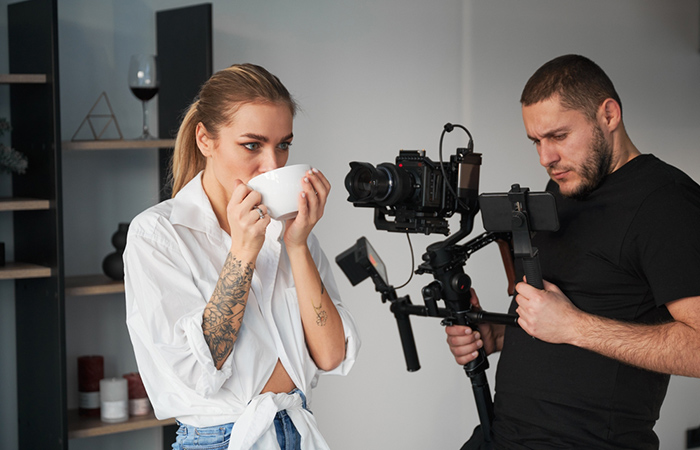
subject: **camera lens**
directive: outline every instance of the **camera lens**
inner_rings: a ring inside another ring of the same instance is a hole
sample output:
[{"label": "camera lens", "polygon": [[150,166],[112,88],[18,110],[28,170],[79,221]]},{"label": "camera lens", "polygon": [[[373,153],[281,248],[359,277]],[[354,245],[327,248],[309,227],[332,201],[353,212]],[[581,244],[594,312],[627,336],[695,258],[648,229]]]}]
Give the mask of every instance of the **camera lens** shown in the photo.
[{"label": "camera lens", "polygon": [[345,186],[350,195],[348,201],[355,203],[370,203],[385,206],[393,206],[410,197],[413,193],[412,176],[405,171],[390,163],[383,163],[375,167],[369,163],[357,162],[350,162],[351,170],[345,178]]},{"label": "camera lens", "polygon": [[373,194],[372,180],[376,178],[376,170],[370,163],[350,162],[351,170],[345,178],[345,185],[350,195],[349,201],[358,202],[371,201]]}]

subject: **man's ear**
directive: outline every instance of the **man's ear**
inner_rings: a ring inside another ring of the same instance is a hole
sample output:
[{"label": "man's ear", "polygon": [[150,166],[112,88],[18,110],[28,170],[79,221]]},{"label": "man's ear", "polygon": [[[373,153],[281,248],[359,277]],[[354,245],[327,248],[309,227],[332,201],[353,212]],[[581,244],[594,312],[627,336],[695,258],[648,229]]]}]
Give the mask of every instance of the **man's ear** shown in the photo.
[{"label": "man's ear", "polygon": [[196,131],[195,133],[197,146],[205,158],[211,156],[213,149],[214,144],[213,140],[208,133],[204,125],[200,121],[196,127]]},{"label": "man's ear", "polygon": [[609,132],[615,131],[622,121],[622,117],[621,108],[618,102],[611,98],[607,98],[601,105],[598,112],[599,121],[602,126],[606,127]]}]

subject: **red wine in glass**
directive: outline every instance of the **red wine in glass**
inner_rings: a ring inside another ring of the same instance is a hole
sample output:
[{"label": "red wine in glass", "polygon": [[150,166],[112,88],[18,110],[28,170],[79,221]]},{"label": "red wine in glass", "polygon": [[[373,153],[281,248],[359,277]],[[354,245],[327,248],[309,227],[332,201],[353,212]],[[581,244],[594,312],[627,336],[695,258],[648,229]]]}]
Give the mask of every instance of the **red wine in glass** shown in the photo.
[{"label": "red wine in glass", "polygon": [[128,77],[129,86],[133,94],[142,102],[143,112],[143,128],[141,136],[137,139],[149,140],[158,139],[150,134],[148,126],[148,117],[147,102],[153,98],[158,93],[159,87],[159,76],[156,55],[145,55],[141,54],[132,56],[130,61]]},{"label": "red wine in glass", "polygon": [[159,91],[159,87],[130,87],[132,92],[139,100],[144,101],[148,101],[152,99]]}]

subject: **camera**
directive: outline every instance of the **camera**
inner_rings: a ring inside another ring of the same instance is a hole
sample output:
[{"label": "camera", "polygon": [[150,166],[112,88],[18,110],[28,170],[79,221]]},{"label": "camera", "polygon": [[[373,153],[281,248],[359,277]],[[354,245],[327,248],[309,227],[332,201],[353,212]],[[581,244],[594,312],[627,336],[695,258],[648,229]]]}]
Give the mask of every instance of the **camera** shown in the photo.
[{"label": "camera", "polygon": [[[374,208],[376,229],[382,230],[429,234],[435,232],[449,234],[447,219],[455,213],[460,213],[460,229],[450,237],[428,246],[416,274],[432,274],[435,279],[421,290],[425,306],[412,304],[409,296],[398,296],[396,289],[388,283],[384,264],[366,238],[362,237],[351,247],[335,258],[353,286],[370,276],[383,302],[389,301],[396,320],[408,371],[417,371],[420,367],[410,320],[411,315],[443,318],[442,325],[466,325],[477,331],[477,324],[487,322],[518,327],[518,315],[486,312],[471,305],[471,279],[462,269],[471,254],[495,241],[499,245],[509,283],[508,293],[513,296],[515,283],[514,259],[521,260],[528,283],[543,290],[543,284],[537,249],[531,245],[532,231],[555,231],[559,228],[554,197],[548,192],[534,193],[514,183],[508,193],[478,194],[481,154],[474,153],[472,136],[464,126],[447,123],[441,135],[439,148],[440,160],[436,163],[426,157],[424,151],[400,151],[395,163],[382,163],[376,166],[365,162],[350,162],[351,169],[344,181],[353,206]],[[489,367],[484,347],[478,349],[478,356],[464,366],[465,373],[470,378],[485,442],[490,443],[493,406],[485,370]],[[447,164],[442,162],[442,144],[444,135],[457,127],[463,129],[469,136],[468,148],[458,148]],[[458,243],[471,233],[475,216],[481,210],[485,232],[463,244]],[[438,307],[438,300],[444,300],[445,307]],[[394,216],[396,220],[388,221],[385,216]]]},{"label": "camera", "polygon": [[[345,179],[345,186],[349,194],[348,201],[357,207],[375,207],[375,224],[377,229],[391,231],[428,234],[436,232],[449,235],[449,227],[447,221],[455,212],[474,215],[478,207],[479,170],[481,163],[481,154],[474,153],[471,145],[467,148],[458,148],[455,154],[450,156],[450,162],[435,162],[425,156],[425,150],[400,150],[394,164],[386,162],[375,166],[366,162],[350,162],[350,170]],[[394,221],[386,221],[386,216],[394,216]]]}]

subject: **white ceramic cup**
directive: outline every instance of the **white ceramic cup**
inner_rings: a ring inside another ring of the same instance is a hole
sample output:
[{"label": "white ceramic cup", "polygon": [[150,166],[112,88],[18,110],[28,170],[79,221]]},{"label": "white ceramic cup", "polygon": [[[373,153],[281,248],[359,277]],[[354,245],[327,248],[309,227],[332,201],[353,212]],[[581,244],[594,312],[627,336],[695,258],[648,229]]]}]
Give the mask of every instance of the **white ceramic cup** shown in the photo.
[{"label": "white ceramic cup", "polygon": [[297,165],[286,166],[261,174],[251,179],[247,184],[252,189],[261,193],[262,197],[261,204],[265,205],[271,218],[282,221],[296,217],[298,210],[298,201],[299,195],[302,190],[302,180],[306,173],[311,170],[311,166],[306,164],[295,164]]}]

